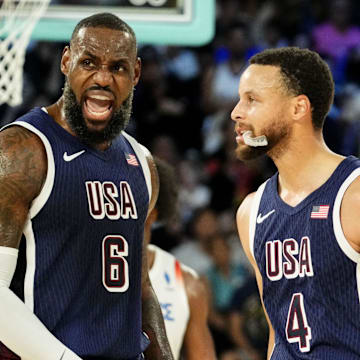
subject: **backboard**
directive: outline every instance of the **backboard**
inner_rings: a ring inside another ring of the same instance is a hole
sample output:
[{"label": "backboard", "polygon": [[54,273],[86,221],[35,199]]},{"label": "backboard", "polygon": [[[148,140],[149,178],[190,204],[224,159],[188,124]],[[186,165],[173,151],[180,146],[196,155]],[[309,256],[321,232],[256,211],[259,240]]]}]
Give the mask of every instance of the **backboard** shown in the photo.
[{"label": "backboard", "polygon": [[215,29],[215,0],[99,0],[53,0],[50,4],[47,11],[39,21],[32,34],[32,39],[58,41],[68,41],[77,22],[83,18],[99,12],[112,12],[131,25],[135,32],[139,43],[200,46],[207,43],[212,39]]}]

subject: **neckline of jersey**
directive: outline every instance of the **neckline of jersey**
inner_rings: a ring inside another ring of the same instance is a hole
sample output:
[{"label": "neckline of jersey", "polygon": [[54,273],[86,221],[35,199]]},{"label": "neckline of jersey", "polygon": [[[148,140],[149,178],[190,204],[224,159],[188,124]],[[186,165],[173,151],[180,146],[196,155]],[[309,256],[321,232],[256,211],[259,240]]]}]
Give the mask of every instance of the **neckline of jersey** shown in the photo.
[{"label": "neckline of jersey", "polygon": [[316,205],[331,205],[329,204],[321,204],[315,203],[316,199],[326,192],[328,187],[330,187],[334,179],[337,179],[339,174],[357,158],[351,155],[342,160],[328,179],[319,187],[312,192],[304,199],[300,203],[295,206],[291,206],[282,200],[278,192],[278,178],[279,174],[278,172],[271,178],[269,182],[269,186],[271,186],[271,190],[275,195],[275,200],[280,210],[288,214],[296,214],[307,206],[312,202]]}]

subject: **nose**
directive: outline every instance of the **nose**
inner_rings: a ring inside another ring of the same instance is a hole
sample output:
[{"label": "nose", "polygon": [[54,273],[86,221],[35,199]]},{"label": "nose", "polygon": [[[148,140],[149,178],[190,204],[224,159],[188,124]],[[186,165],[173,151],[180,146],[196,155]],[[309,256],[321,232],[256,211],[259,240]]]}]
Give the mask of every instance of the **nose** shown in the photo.
[{"label": "nose", "polygon": [[93,76],[93,78],[97,85],[102,86],[100,87],[105,87],[111,84],[113,80],[113,77],[111,72],[106,65],[101,65],[96,71]]},{"label": "nose", "polygon": [[243,117],[243,116],[240,105],[240,101],[239,100],[233,109],[231,113],[231,119],[236,122],[237,121],[244,118]]}]

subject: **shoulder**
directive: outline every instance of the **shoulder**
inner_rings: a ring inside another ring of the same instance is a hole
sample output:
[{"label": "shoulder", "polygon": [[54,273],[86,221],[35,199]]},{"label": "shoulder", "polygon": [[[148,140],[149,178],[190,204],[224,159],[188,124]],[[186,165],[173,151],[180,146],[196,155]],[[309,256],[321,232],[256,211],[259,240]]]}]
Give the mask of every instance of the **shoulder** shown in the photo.
[{"label": "shoulder", "polygon": [[16,239],[15,234],[21,234],[25,222],[34,199],[39,195],[45,181],[47,172],[47,161],[45,149],[41,141],[36,135],[22,127],[16,126],[12,126],[0,131],[0,222],[5,234],[0,240],[0,244],[7,244],[12,247],[18,247],[20,237]]},{"label": "shoulder", "polygon": [[[360,196],[360,176],[359,176],[355,178],[349,186],[346,192],[347,195],[350,195],[347,200],[349,201],[354,200],[354,197],[356,198],[355,200],[358,201]],[[355,201],[354,202],[355,204]]]},{"label": "shoulder", "polygon": [[6,165],[5,159],[11,160],[12,159],[17,161],[18,165],[37,163],[38,171],[42,165],[46,166],[46,155],[45,148],[41,139],[33,132],[21,126],[19,126],[14,123],[0,131],[0,151],[3,165]]},{"label": "shoulder", "polygon": [[350,244],[356,251],[360,253],[360,222],[358,221],[360,214],[360,175],[350,184],[348,188],[345,192],[341,205],[341,222],[343,229],[344,234],[346,238]]},{"label": "shoulder", "polygon": [[256,193],[254,192],[249,194],[248,194],[241,203],[237,211],[236,217],[238,221],[243,221],[247,219],[250,215],[250,212],[254,198]]},{"label": "shoulder", "polygon": [[190,306],[191,307],[196,304],[200,301],[207,299],[207,289],[205,283],[202,279],[194,269],[184,264],[180,263],[180,266],[183,277],[185,290],[187,295]]},{"label": "shoulder", "polygon": [[260,185],[256,191],[251,193],[246,196],[240,205],[237,211],[236,218],[238,230],[241,237],[245,235],[244,231],[248,232],[249,227],[251,218],[252,212],[257,210],[264,192],[268,183],[272,178],[267,180]]},{"label": "shoulder", "polygon": [[242,202],[239,207],[236,214],[236,220],[239,233],[243,236],[248,229],[248,228],[250,221],[250,217],[251,211],[255,196],[256,192],[254,192],[247,195]]},{"label": "shoulder", "polygon": [[253,192],[246,196],[246,197],[240,205],[237,211],[236,218],[238,233],[240,241],[242,245],[244,251],[252,266],[254,266],[254,261],[252,253],[250,237],[251,216],[253,205],[254,205],[256,192]]}]

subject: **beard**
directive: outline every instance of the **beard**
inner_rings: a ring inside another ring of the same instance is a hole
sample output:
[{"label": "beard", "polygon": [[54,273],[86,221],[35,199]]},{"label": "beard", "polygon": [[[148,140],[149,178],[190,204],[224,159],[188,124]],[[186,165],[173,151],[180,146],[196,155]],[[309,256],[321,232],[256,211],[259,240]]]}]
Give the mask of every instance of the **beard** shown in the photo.
[{"label": "beard", "polygon": [[[288,148],[287,144],[290,137],[291,132],[291,128],[288,123],[285,122],[282,117],[277,117],[281,119],[277,121],[273,121],[271,126],[261,129],[259,134],[255,136],[265,135],[269,144],[265,146],[253,147],[243,144],[239,144],[235,150],[236,156],[239,160],[244,161],[249,161],[257,158],[261,156],[266,154],[273,159],[273,160],[277,158]],[[250,127],[249,131],[250,129],[254,134],[254,129]]]},{"label": "beard", "polygon": [[130,93],[126,100],[122,104],[118,110],[114,111],[106,127],[101,131],[90,131],[87,126],[84,119],[81,106],[78,102],[74,93],[67,80],[65,82],[63,95],[64,101],[64,112],[68,123],[70,127],[75,133],[80,140],[82,142],[89,145],[94,144],[99,144],[105,142],[109,142],[116,138],[128,125],[131,115],[132,110],[133,90]]}]

